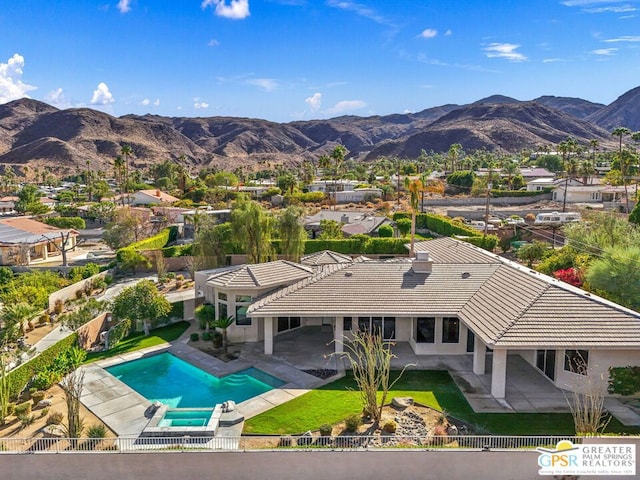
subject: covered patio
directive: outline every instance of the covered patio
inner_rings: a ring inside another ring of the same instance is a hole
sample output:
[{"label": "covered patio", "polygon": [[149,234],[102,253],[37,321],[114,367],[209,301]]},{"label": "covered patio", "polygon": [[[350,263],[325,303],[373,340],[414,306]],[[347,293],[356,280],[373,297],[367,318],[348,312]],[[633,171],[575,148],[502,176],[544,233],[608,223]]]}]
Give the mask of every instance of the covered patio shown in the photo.
[{"label": "covered patio", "polygon": [[[457,355],[416,355],[408,342],[395,342],[392,348],[395,357],[392,361],[392,367],[398,371],[408,364],[410,369],[431,370],[447,370],[473,409],[479,413],[548,413],[569,412],[567,400],[563,391],[555,387],[550,381],[518,355],[506,355],[504,359],[505,363],[505,398],[496,398],[491,394],[493,353],[486,353],[486,366],[484,374],[475,374],[473,366],[473,354]],[[337,353],[332,328],[328,326],[309,326],[279,334],[274,337],[272,355],[266,355],[302,370],[319,369],[330,369],[344,372],[349,363]],[[263,342],[246,343],[243,348],[243,354],[252,357],[265,355]],[[570,398],[572,393],[565,392]]]}]

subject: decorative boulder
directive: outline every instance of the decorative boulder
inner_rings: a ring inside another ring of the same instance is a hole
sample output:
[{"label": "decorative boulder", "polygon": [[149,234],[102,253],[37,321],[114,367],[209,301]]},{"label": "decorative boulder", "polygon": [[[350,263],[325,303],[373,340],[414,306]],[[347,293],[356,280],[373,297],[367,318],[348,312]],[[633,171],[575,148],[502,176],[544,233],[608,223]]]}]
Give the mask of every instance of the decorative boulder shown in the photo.
[{"label": "decorative boulder", "polygon": [[458,429],[455,425],[449,425],[447,428],[447,435],[452,436],[456,436],[459,434]]},{"label": "decorative boulder", "polygon": [[49,407],[52,405],[52,400],[50,399],[43,399],[39,401],[38,400],[37,406],[38,408]]},{"label": "decorative boulder", "polygon": [[415,403],[414,402],[413,398],[409,397],[394,397],[392,400],[392,406],[396,408],[403,409],[408,408],[408,407],[413,405]]}]

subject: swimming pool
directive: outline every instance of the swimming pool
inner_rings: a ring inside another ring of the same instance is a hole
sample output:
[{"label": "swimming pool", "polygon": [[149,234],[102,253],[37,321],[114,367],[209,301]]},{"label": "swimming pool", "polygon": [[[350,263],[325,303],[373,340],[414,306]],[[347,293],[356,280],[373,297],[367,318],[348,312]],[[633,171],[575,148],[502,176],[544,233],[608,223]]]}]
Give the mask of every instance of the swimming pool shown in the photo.
[{"label": "swimming pool", "polygon": [[285,382],[253,367],[233,374],[218,378],[167,352],[105,368],[108,372],[152,402],[160,402],[172,408],[194,408],[211,407],[229,400],[239,403],[283,385]]},{"label": "swimming pool", "polygon": [[202,427],[207,426],[212,415],[213,409],[180,409],[174,410],[172,409],[167,411],[157,425],[159,427]]}]

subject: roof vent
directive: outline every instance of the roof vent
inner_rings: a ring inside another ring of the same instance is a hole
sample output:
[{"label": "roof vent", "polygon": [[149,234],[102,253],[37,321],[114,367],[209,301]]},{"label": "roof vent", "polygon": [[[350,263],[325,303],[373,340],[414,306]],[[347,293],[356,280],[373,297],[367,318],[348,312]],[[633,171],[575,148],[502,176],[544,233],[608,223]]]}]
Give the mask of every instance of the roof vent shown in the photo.
[{"label": "roof vent", "polygon": [[412,269],[414,273],[431,273],[432,271],[433,261],[430,259],[429,252],[424,251],[416,252],[415,257],[412,261]]},{"label": "roof vent", "polygon": [[352,276],[352,272],[345,272],[345,277],[350,277]]},{"label": "roof vent", "polygon": [[462,278],[465,279],[470,277],[471,275],[471,273],[467,272],[463,272],[461,275]]}]

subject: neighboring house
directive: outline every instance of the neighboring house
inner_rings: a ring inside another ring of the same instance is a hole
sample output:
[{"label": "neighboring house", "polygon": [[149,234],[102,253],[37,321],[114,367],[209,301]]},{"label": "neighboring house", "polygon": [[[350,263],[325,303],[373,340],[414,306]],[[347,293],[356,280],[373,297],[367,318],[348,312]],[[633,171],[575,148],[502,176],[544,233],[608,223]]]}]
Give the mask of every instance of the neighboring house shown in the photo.
[{"label": "neighboring house", "polygon": [[327,193],[332,192],[353,191],[357,185],[361,184],[362,182],[354,180],[339,179],[335,180],[331,179],[325,180],[317,180],[308,185],[308,190],[312,192],[318,192],[316,191]]},{"label": "neighboring house", "polygon": [[[566,203],[579,203],[624,202],[624,186],[614,187],[603,184],[584,185],[581,183],[570,185],[566,188]],[[560,202],[564,201],[565,191],[565,183],[563,182],[554,187],[552,199]],[[628,185],[629,195],[631,199],[636,197],[637,184]]]},{"label": "neighboring house", "polygon": [[[625,191],[624,186],[617,186],[603,185],[603,189],[601,191],[603,206],[606,209],[612,209],[618,211],[624,211],[625,205]],[[627,185],[627,189],[629,196],[629,210],[633,209],[636,203],[638,187],[637,183],[631,185]]]},{"label": "neighboring house", "polygon": [[178,198],[161,191],[158,189],[150,189],[148,190],[141,190],[128,194],[119,195],[113,198],[105,198],[104,200],[113,201],[116,203],[122,203],[123,199],[126,205],[137,206],[143,206],[166,204],[172,204],[180,200]]},{"label": "neighboring house", "polygon": [[555,178],[555,174],[544,168],[534,167],[532,168],[521,168],[520,173],[526,182],[528,181],[540,178],[546,178],[551,179]]},{"label": "neighboring house", "polygon": [[46,261],[61,254],[56,246],[62,246],[62,242],[68,238],[67,249],[74,249],[77,242],[78,232],[71,229],[60,229],[26,217],[0,219],[0,265],[28,265],[38,262]]},{"label": "neighboring house", "polygon": [[231,217],[231,210],[227,209],[215,210],[210,207],[205,208],[200,208],[187,211],[182,214],[184,221],[183,237],[188,238],[194,238],[196,228],[199,221],[205,217],[212,219],[215,224],[223,223],[229,221]]},{"label": "neighboring house", "polygon": [[[272,355],[279,334],[292,329],[315,325],[333,326],[336,353],[343,351],[343,343],[353,329],[377,330],[385,339],[407,343],[416,355],[470,355],[473,360],[473,372],[477,375],[487,374],[486,362],[491,362],[491,395],[496,398],[505,398],[508,355],[519,355],[559,388],[581,391],[607,377],[609,366],[640,365],[640,314],[466,243],[449,237],[415,244],[417,253],[415,259],[370,260],[359,258],[352,262],[328,264],[315,273],[300,265],[278,262],[197,273],[196,284],[206,301],[217,304],[216,313],[235,311],[242,323],[229,328],[229,335],[236,341],[263,342],[265,354]],[[587,374],[579,373],[578,358],[587,363]]]},{"label": "neighboring house", "polygon": [[[559,185],[564,185],[565,179],[543,178],[537,178],[528,182],[527,183],[527,191],[543,191],[548,188],[553,188]],[[578,184],[576,180],[570,180],[570,185]]]},{"label": "neighboring house", "polygon": [[[19,197],[15,196],[7,196],[0,198],[0,214],[8,215],[9,214],[15,214],[15,204],[19,201]],[[57,201],[47,197],[40,197],[40,202],[45,205],[52,209],[57,205]]]},{"label": "neighboring house", "polygon": [[305,219],[305,229],[311,232],[311,237],[314,238],[321,232],[320,223],[323,220],[332,220],[343,224],[342,231],[346,237],[356,234],[364,234],[377,237],[379,228],[383,225],[390,225],[395,228],[395,222],[387,217],[359,211],[343,211],[321,210],[320,212]]},{"label": "neighboring house", "polygon": [[349,203],[362,203],[366,201],[370,201],[376,198],[382,198],[382,190],[378,188],[357,188],[353,190],[338,191],[332,194],[338,204]]}]

